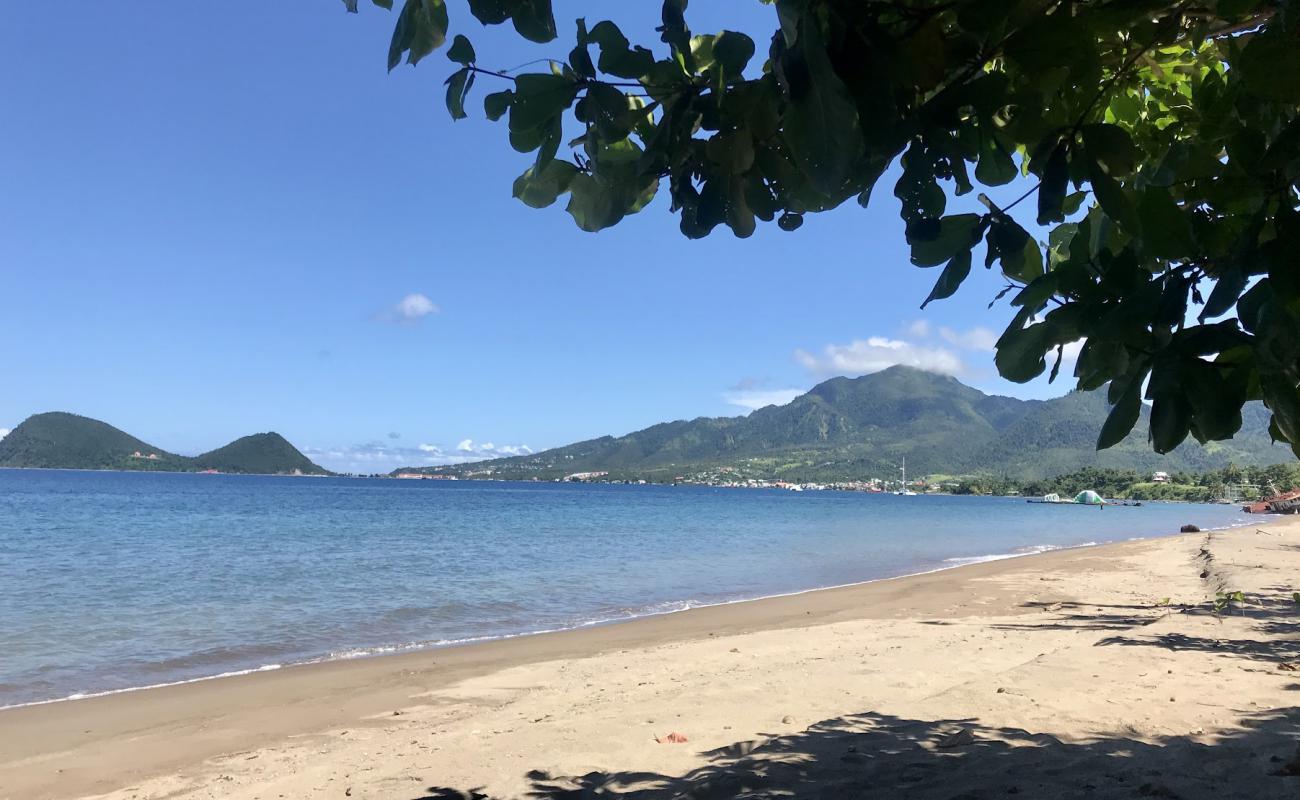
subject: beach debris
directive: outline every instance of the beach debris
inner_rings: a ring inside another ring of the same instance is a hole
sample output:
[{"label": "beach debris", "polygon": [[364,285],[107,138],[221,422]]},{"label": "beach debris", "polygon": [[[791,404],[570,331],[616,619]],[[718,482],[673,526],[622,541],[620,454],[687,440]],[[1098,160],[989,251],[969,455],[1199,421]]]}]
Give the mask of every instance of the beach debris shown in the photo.
[{"label": "beach debris", "polygon": [[740,652],[739,648],[734,647],[730,649],[731,654],[732,653],[738,653]]},{"label": "beach debris", "polygon": [[1300,663],[1294,662],[1283,662],[1278,664],[1278,670],[1285,671],[1291,672],[1300,671]]},{"label": "beach debris", "polygon": [[1185,533],[1194,533],[1201,532],[1201,529],[1197,526],[1193,524],[1185,524],[1180,527],[1180,532]]},{"label": "beach debris", "polygon": [[793,724],[794,720],[793,716],[789,715],[785,715],[781,720],[782,724]]},{"label": "beach debris", "polygon": [[1055,602],[1046,606],[1045,610],[1049,612],[1055,612],[1061,610],[1064,605],[1060,602]]},{"label": "beach debris", "polygon": [[683,734],[674,731],[669,733],[666,736],[654,738],[656,742],[662,744],[668,743],[671,744],[679,744],[688,742],[688,737]]},{"label": "beach debris", "polygon": [[973,732],[969,729],[963,728],[940,739],[935,745],[940,748],[951,748],[965,746],[975,743],[976,738]]}]

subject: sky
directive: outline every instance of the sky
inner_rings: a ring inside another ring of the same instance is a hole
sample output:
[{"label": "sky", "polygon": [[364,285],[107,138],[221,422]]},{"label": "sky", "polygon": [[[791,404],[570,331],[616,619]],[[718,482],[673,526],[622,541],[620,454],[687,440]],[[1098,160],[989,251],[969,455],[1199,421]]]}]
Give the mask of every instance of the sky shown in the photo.
[{"label": "sky", "polygon": [[[1011,316],[1005,304],[986,308],[1004,282],[979,268],[953,298],[919,309],[940,270],[912,268],[887,173],[867,210],[853,204],[808,218],[793,234],[762,223],[753,238],[739,241],[724,226],[700,242],[681,237],[664,193],[641,213],[598,235],[580,232],[560,205],[534,211],[511,198],[511,182],[532,160],[508,146],[505,126],[481,118],[482,80],[468,105],[472,118],[453,123],[443,106],[443,82],[453,69],[440,50],[417,66],[385,71],[394,14],[365,4],[356,16],[330,0],[214,5],[153,1],[121,4],[0,4],[0,397],[0,437],[31,414],[58,409],[96,417],[174,453],[197,454],[254,431],[277,430],[327,468],[363,472],[530,452],[674,419],[738,414],[788,400],[830,376],[867,374],[898,363],[944,372],[987,392],[1039,398],[1065,394],[1070,382],[1013,384],[995,375],[991,345]],[[632,40],[656,45],[657,4],[556,0],[561,40],[538,46],[473,21],[462,0],[451,0],[452,28],[471,37],[483,66],[508,68],[536,58],[567,56],[576,16],[594,23],[611,13]],[[755,2],[692,4],[687,20],[697,32],[743,29],[763,44],[776,26],[772,7]],[[1021,191],[1012,184],[989,194],[1004,202]]]}]

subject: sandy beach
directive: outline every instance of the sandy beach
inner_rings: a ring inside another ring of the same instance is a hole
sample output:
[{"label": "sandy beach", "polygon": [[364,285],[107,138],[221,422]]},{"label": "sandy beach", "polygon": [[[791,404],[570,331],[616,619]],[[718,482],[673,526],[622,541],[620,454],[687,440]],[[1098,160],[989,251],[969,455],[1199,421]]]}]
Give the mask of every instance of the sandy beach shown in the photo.
[{"label": "sandy beach", "polygon": [[[326,663],[142,691],[0,711],[0,798],[483,798],[871,796],[933,798],[1049,797],[1278,798],[1300,796],[1300,586],[1300,521],[1262,519],[1259,528],[1180,535],[975,564],[937,573],[676,613],[615,625],[387,657]],[[1214,611],[1216,593],[1243,591],[1248,603]]]}]

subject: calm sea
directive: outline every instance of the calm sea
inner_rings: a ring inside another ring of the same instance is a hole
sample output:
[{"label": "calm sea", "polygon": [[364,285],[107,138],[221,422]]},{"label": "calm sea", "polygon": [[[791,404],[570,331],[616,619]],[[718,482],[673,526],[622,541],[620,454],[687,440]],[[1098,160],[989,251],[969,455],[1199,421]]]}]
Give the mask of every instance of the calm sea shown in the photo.
[{"label": "calm sea", "polygon": [[0,470],[0,706],[187,680],[246,670],[615,621],[691,607],[912,573],[1045,549],[1176,532],[1181,523],[1217,528],[1244,521],[1237,507],[1148,504],[1140,508],[1093,509],[1031,505],[1017,499],[639,486],[286,478],[216,475]]}]

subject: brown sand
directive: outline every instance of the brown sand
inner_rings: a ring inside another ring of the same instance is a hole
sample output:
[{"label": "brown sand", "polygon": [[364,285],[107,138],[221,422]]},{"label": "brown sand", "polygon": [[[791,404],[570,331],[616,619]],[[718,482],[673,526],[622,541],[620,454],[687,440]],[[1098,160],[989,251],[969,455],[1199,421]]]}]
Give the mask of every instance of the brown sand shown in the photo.
[{"label": "brown sand", "polygon": [[[973,565],[939,573],[692,611],[611,626],[411,654],[324,664],[0,712],[0,798],[399,798],[541,797],[562,798],[895,797],[920,798],[1067,797],[1300,798],[1300,625],[1300,521],[1227,532],[1176,536]],[[1209,605],[1218,590],[1244,590],[1250,605],[1214,614]],[[686,743],[655,743],[671,733],[683,734]]]}]

